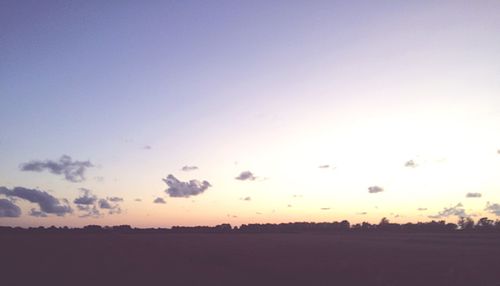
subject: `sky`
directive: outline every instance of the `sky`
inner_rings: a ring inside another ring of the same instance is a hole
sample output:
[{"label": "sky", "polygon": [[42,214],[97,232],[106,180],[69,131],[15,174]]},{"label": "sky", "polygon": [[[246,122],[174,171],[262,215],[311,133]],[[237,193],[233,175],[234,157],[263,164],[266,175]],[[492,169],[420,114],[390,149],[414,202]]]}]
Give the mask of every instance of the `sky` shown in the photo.
[{"label": "sky", "polygon": [[0,3],[0,225],[21,226],[68,226],[128,224],[139,227],[168,227],[176,225],[200,225],[321,221],[378,222],[383,216],[396,223],[437,220],[456,222],[460,216],[500,218],[500,1],[70,1],[4,1]]}]

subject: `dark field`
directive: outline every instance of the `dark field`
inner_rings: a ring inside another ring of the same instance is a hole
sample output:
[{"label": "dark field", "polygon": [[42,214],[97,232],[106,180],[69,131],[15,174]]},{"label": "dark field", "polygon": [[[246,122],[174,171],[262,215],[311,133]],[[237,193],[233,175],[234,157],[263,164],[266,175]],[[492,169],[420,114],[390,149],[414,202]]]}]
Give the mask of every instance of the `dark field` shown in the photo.
[{"label": "dark field", "polygon": [[48,234],[0,234],[0,285],[207,285],[420,285],[467,285],[471,286],[488,285],[500,285],[500,235],[474,233],[432,234],[358,233],[332,234]]}]

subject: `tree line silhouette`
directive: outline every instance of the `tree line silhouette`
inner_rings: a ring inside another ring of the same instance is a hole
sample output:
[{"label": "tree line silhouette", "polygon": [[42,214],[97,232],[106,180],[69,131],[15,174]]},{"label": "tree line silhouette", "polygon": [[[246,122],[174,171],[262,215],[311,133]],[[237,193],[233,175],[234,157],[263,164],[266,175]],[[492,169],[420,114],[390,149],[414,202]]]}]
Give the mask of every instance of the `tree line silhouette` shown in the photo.
[{"label": "tree line silhouette", "polygon": [[240,226],[232,226],[229,224],[222,224],[214,226],[174,226],[171,228],[135,228],[128,225],[107,226],[93,225],[88,225],[81,228],[57,227],[53,226],[45,228],[44,226],[24,228],[18,227],[0,226],[0,233],[101,233],[294,233],[329,232],[333,233],[346,232],[394,232],[411,233],[434,232],[500,232],[500,220],[494,221],[486,217],[481,218],[476,222],[470,217],[463,217],[459,219],[457,223],[447,223],[443,220],[437,221],[397,224],[399,223],[392,223],[385,217],[377,224],[373,224],[366,222],[351,225],[347,220],[331,222],[297,222],[273,224],[274,223],[256,224],[244,224]]}]

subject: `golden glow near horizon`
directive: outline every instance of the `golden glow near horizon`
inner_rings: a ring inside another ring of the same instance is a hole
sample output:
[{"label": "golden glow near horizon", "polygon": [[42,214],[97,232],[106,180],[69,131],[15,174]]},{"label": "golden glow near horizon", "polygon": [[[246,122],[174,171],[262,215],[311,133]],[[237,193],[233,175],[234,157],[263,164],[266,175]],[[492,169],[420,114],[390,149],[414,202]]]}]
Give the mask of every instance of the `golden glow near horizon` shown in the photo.
[{"label": "golden glow near horizon", "polygon": [[[490,132],[494,126],[488,126],[488,118],[482,118],[483,111],[474,115],[473,110],[459,109],[447,112],[424,112],[406,115],[403,111],[394,112],[389,109],[382,115],[347,122],[339,114],[328,121],[327,116],[318,116],[317,122],[306,122],[312,128],[304,128],[288,126],[282,130],[260,130],[264,134],[259,141],[245,138],[228,142],[217,149],[196,154],[198,170],[187,172],[180,171],[181,163],[177,163],[178,168],[163,173],[143,174],[139,171],[143,166],[120,170],[125,176],[115,180],[100,182],[92,181],[85,184],[100,197],[112,194],[124,197],[123,213],[98,219],[77,217],[77,212],[69,217],[40,219],[40,224],[74,225],[127,223],[138,226],[211,225],[226,222],[235,224],[262,222],[315,221],[329,221],[347,219],[353,222],[367,221],[376,222],[384,216],[393,221],[426,221],[446,207],[462,203],[467,214],[481,216],[492,216],[483,210],[487,201],[496,202],[500,200],[498,191],[500,184],[496,178],[500,165],[500,155],[496,153],[494,142],[500,142],[499,135]],[[202,194],[186,198],[170,198],[164,192],[166,185],[160,180],[169,172],[183,181],[193,179],[208,180],[212,186]],[[169,158],[169,153],[152,149],[143,156],[152,156],[144,161],[149,170],[161,169],[161,160],[152,160],[151,158]],[[235,180],[240,171],[251,170],[257,178],[252,181]],[[55,177],[53,188],[75,187]],[[233,160],[216,160],[222,152],[235,155]],[[481,192],[482,198],[465,198],[468,192]],[[384,192],[368,193],[369,186],[380,186]],[[163,197],[167,204],[153,204],[155,197]],[[8,223],[17,224],[16,219],[3,219]],[[89,177],[94,176],[97,170],[89,170]],[[23,208],[28,209],[33,206],[23,202]],[[455,216],[439,218],[454,221]],[[404,166],[410,159],[414,165]],[[50,176],[38,175],[46,180]],[[328,164],[328,169],[319,167]]]}]

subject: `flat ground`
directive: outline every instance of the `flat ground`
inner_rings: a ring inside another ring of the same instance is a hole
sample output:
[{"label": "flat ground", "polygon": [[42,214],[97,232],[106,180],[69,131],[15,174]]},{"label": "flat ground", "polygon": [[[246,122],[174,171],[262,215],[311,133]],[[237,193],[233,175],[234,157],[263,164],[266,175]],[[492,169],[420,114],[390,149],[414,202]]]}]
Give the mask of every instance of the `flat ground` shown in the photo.
[{"label": "flat ground", "polygon": [[500,234],[417,234],[349,233],[345,234],[0,234],[0,285],[207,285],[401,285],[463,285],[472,286],[489,285],[500,286]]}]

